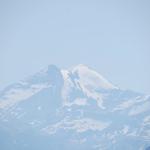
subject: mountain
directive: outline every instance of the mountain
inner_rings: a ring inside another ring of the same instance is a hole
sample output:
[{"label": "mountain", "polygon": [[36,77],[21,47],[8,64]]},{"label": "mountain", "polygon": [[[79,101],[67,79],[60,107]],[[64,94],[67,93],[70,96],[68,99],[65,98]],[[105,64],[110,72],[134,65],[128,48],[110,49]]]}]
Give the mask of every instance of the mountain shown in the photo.
[{"label": "mountain", "polygon": [[71,69],[67,70],[57,68],[55,65],[51,65],[30,77],[9,86],[0,92],[0,146],[2,150],[72,150],[148,150],[150,147],[150,95],[146,95],[128,90],[123,90],[108,81],[98,73],[92,69],[84,65],[79,65]]}]

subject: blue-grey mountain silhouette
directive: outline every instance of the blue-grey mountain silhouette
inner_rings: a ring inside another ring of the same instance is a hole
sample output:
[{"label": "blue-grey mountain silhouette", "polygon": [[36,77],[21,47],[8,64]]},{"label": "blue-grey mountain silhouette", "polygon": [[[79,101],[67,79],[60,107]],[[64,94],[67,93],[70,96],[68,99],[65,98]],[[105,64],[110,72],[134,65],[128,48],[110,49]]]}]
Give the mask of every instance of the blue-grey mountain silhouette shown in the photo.
[{"label": "blue-grey mountain silhouette", "polygon": [[68,70],[60,69],[53,65],[49,65],[47,69],[44,69],[30,77],[9,86],[0,92],[0,149],[5,150],[75,150],[145,150],[149,150],[150,140],[150,96],[128,90],[123,90],[108,81],[97,72],[84,65],[80,65]]}]

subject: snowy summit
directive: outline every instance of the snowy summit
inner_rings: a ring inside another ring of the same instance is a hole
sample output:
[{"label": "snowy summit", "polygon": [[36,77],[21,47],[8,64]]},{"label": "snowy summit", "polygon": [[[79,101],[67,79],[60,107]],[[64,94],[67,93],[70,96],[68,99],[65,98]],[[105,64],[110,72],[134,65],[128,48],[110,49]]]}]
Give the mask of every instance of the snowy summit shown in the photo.
[{"label": "snowy summit", "polygon": [[100,74],[88,67],[80,64],[68,70],[60,69],[54,65],[50,65],[45,69],[23,80],[9,86],[0,92],[0,145],[3,150],[40,150],[42,149],[47,150],[51,149],[56,150],[102,150],[108,150],[112,149],[117,150],[150,150],[150,95],[146,95],[128,90],[123,90],[115,86],[107,80]]}]

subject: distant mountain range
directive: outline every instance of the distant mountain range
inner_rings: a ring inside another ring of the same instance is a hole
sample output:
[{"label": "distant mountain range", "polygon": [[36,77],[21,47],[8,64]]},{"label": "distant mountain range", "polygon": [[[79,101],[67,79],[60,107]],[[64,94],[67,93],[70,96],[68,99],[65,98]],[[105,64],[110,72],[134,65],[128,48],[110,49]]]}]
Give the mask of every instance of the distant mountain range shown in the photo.
[{"label": "distant mountain range", "polygon": [[105,78],[95,71],[84,65],[79,65],[71,69],[67,70],[57,68],[55,65],[51,65],[30,77],[9,86],[0,92],[0,149],[3,150],[150,150],[150,95],[146,95],[128,90],[123,90],[109,82]]}]

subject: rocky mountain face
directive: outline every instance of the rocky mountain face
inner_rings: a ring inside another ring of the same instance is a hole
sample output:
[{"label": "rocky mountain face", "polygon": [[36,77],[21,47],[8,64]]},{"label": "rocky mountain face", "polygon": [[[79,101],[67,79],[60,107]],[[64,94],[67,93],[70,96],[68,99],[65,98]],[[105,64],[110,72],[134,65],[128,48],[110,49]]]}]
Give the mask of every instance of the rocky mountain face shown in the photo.
[{"label": "rocky mountain face", "polygon": [[44,69],[37,73],[15,84],[9,86],[0,92],[0,149],[5,150],[75,150],[149,150],[150,142],[150,95],[146,95],[128,90],[122,90],[108,81],[98,73],[86,66],[80,65],[68,70],[58,69],[55,65],[51,65],[46,69]]}]

